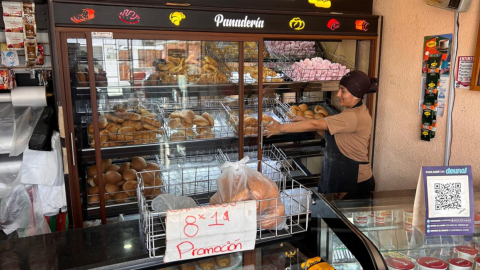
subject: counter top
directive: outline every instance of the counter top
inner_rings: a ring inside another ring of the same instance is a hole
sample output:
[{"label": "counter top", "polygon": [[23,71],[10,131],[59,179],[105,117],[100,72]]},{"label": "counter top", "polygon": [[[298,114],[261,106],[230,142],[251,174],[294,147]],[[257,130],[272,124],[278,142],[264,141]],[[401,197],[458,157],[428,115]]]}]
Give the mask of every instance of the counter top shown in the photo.
[{"label": "counter top", "polygon": [[143,246],[138,219],[123,222],[93,227],[71,230],[36,236],[0,241],[0,269],[83,269],[102,268],[108,265],[115,265],[115,269],[127,268],[131,269],[132,263],[136,265],[142,264],[149,265],[159,264],[163,261],[157,258],[153,259],[149,257]]}]

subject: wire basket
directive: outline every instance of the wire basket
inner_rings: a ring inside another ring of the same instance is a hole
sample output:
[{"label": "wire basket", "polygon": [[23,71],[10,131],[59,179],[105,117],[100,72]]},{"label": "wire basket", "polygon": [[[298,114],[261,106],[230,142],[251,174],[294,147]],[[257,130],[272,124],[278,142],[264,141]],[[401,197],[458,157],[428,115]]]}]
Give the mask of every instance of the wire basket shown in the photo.
[{"label": "wire basket", "polygon": [[[146,247],[149,252],[150,257],[163,257],[166,244],[166,212],[157,212],[152,209],[152,201],[144,194],[148,194],[148,189],[159,189],[164,193],[186,196],[193,198],[198,205],[205,205],[209,204],[210,197],[217,191],[216,180],[220,175],[220,166],[207,166],[169,170],[155,171],[152,173],[160,173],[163,181],[163,186],[157,186],[145,187],[143,181],[143,175],[150,172],[138,172],[139,183],[137,189],[139,211],[140,213],[140,222],[145,240]],[[278,186],[280,193],[280,199],[283,203],[285,207],[285,215],[276,218],[285,218],[287,224],[286,229],[262,229],[261,221],[264,219],[257,220],[260,224],[257,229],[257,241],[278,238],[298,233],[305,232],[308,228],[308,220],[310,213],[310,203],[311,191],[296,181],[290,178],[277,169],[269,165],[259,161],[266,169],[263,174],[274,181]]]},{"label": "wire basket", "polygon": [[[163,120],[162,118],[164,132],[166,137],[170,142],[177,141],[210,140],[213,140],[221,138],[231,138],[235,137],[234,131],[231,126],[226,123],[224,114],[221,110],[221,104],[220,100],[211,100],[206,102],[198,101],[191,101],[181,104],[163,104],[164,109]],[[172,128],[168,125],[171,120],[168,116],[175,111],[179,110],[182,108],[187,108],[195,113],[195,115],[201,115],[205,112],[210,114],[214,120],[214,126],[201,126],[193,125],[190,127],[183,125],[180,127]]]},{"label": "wire basket", "polygon": [[[137,201],[136,186],[132,189],[127,190],[123,190],[123,186],[118,184],[119,190],[115,192],[107,192],[105,189],[105,207],[109,208],[135,204]],[[84,173],[85,179],[88,179],[85,183],[87,187],[86,186],[87,195],[86,197],[87,199],[85,204],[88,210],[99,209],[99,201],[98,194],[88,194],[89,189],[94,188],[90,185],[89,181],[93,181],[88,176],[87,171],[87,167]],[[156,155],[145,158],[147,163],[153,163],[160,164],[160,157]],[[114,164],[120,166],[126,162],[131,162],[131,159],[119,160],[121,159],[116,159]],[[156,193],[150,195],[154,196],[160,194],[159,190],[157,188]],[[105,175],[103,181],[106,185]],[[126,196],[122,194],[125,192]],[[125,181],[122,180],[120,183]]]},{"label": "wire basket", "polygon": [[[271,144],[269,145],[264,145],[262,149],[262,159],[263,163],[267,164],[272,167],[276,168],[289,176],[293,168],[289,162],[287,157],[283,151],[278,149],[275,145]],[[250,158],[248,164],[246,165],[256,170],[258,162],[258,146],[244,146],[244,156],[248,156]],[[234,162],[239,160],[239,155],[238,148],[234,148],[230,149],[217,150],[220,152],[220,156],[219,156],[222,161],[222,163],[227,161]],[[262,167],[263,172],[265,168]]]},{"label": "wire basket", "polygon": [[[267,115],[280,123],[290,123],[290,119],[288,116],[288,110],[286,106],[274,98],[264,98],[262,101],[263,114],[262,117],[263,120],[263,116]],[[244,136],[249,137],[258,136],[258,99],[254,98],[248,98],[244,100],[245,104],[244,109],[244,114],[245,120],[247,116],[254,118],[254,120],[250,119],[246,124],[244,121]],[[239,108],[238,105],[238,100],[233,101],[227,101],[221,102],[224,110],[224,116],[228,124],[232,126],[236,135],[238,135],[238,124],[239,126],[238,113]]]},{"label": "wire basket", "polygon": [[[116,100],[114,101],[108,100],[99,101],[98,111],[100,116],[107,124],[104,122],[104,129],[100,128],[100,135],[101,147],[108,147],[128,145],[135,145],[142,144],[157,143],[161,141],[163,132],[161,128],[161,122],[164,116],[164,113],[157,103],[151,102],[145,102],[137,103],[137,105],[129,105],[127,100]],[[142,117],[146,117],[154,119],[159,122],[160,127],[155,126],[143,121],[123,119],[122,122],[117,123],[106,116],[108,115],[113,117],[122,118],[115,115],[119,110],[123,110],[124,113],[135,113]],[[89,139],[88,142],[91,147],[95,147],[93,132],[93,116],[87,116],[87,131]],[[134,130],[120,131],[120,128],[127,126],[127,122]],[[108,130],[113,127],[114,133]]]},{"label": "wire basket", "polygon": [[221,165],[224,161],[220,150],[206,150],[196,151],[192,153],[181,153],[177,151],[176,153],[171,153],[178,149],[170,149],[170,154],[165,157],[164,161],[161,165],[161,169],[164,170],[180,168],[187,168],[201,166]]},{"label": "wire basket", "polygon": [[[315,113],[315,108],[317,105],[323,107],[328,113],[328,115],[335,115],[339,113],[337,109],[330,105],[331,103],[332,102],[328,99],[324,99],[326,100],[320,102],[316,101],[316,97],[315,99],[311,99],[307,97],[303,97],[299,99],[285,100],[288,103],[282,103],[285,107],[288,113],[287,112],[288,117],[289,117],[293,118],[297,116],[291,111],[294,111],[290,108],[294,105],[305,104],[308,106],[308,110],[310,110]],[[288,102],[292,100],[292,103]]]}]

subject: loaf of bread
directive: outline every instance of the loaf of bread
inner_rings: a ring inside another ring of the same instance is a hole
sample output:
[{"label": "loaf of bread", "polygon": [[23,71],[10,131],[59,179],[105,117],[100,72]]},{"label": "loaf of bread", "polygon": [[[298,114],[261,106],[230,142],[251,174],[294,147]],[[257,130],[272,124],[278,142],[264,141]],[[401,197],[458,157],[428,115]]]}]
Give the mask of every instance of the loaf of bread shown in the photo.
[{"label": "loaf of bread", "polygon": [[193,121],[195,117],[194,111],[186,109],[188,110],[183,110],[182,113],[182,119],[188,123],[190,124],[194,122]]},{"label": "loaf of bread", "polygon": [[139,121],[141,119],[141,115],[136,113],[128,112],[124,114],[123,113],[122,117],[127,120],[132,120]]},{"label": "loaf of bread", "polygon": [[180,118],[171,118],[168,123],[169,128],[174,129],[178,128],[178,127],[183,124],[182,123]]},{"label": "loaf of bread", "polygon": [[208,259],[199,260],[198,263],[199,267],[203,270],[214,270],[215,268],[215,262],[212,258],[208,258]]},{"label": "loaf of bread", "polygon": [[208,120],[210,125],[208,126],[214,126],[215,122],[213,118],[209,113],[205,112],[202,115],[202,117]]},{"label": "loaf of bread", "polygon": [[162,124],[158,121],[153,118],[149,117],[142,116],[141,120],[140,121],[149,125],[154,126],[158,128],[160,128]]},{"label": "loaf of bread", "polygon": [[123,123],[124,121],[124,119],[115,115],[108,113],[107,113],[103,116],[105,116],[107,120],[109,120],[113,122],[119,123]]},{"label": "loaf of bread", "polygon": [[130,141],[134,140],[134,134],[136,131],[137,130],[133,127],[123,127],[118,130],[118,135],[117,137],[119,141]]},{"label": "loaf of bread", "polygon": [[231,259],[229,254],[225,255],[220,255],[215,257],[215,261],[218,266],[218,267],[222,268],[227,267],[231,264]]},{"label": "loaf of bread", "polygon": [[197,115],[195,115],[193,122],[194,125],[201,126],[209,126],[210,124],[210,122],[208,120],[201,116]]},{"label": "loaf of bread", "polygon": [[138,131],[142,130],[143,126],[140,122],[128,120],[122,123],[122,127],[134,127],[136,131]]},{"label": "loaf of bread", "polygon": [[175,112],[172,112],[169,116],[170,119],[179,118],[183,117],[182,116],[182,112],[178,111],[173,111]]}]

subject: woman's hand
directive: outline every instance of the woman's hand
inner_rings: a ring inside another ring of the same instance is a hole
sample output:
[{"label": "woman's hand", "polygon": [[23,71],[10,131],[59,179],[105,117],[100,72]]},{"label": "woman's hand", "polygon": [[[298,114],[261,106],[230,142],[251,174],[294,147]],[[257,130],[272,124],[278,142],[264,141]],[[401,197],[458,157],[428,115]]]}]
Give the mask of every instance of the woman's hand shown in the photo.
[{"label": "woman's hand", "polygon": [[273,135],[275,135],[281,133],[281,124],[275,120],[274,120],[270,122],[272,123],[266,125],[265,128],[265,135],[269,138]]},{"label": "woman's hand", "polygon": [[301,117],[296,117],[292,119],[292,122],[299,122],[307,120],[309,118]]}]

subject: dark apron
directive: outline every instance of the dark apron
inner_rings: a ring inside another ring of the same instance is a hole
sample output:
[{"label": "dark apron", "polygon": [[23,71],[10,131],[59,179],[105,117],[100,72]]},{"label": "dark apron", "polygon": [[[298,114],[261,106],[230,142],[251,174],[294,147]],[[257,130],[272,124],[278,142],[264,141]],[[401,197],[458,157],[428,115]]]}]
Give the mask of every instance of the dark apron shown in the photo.
[{"label": "dark apron", "polygon": [[[323,166],[320,180],[318,188],[319,193],[329,193],[352,192],[356,192],[359,167],[360,164],[369,164],[369,162],[358,162],[347,157],[341,153],[336,143],[334,135],[331,135],[328,129],[325,133],[326,144],[324,153]],[[362,105],[361,100],[354,108]]]}]

